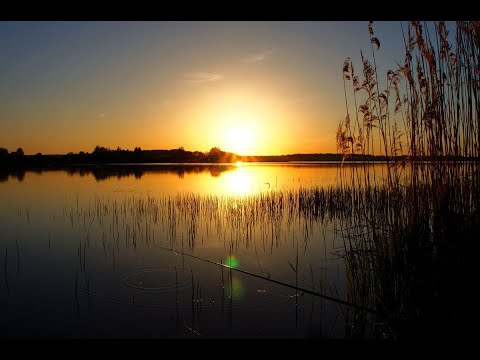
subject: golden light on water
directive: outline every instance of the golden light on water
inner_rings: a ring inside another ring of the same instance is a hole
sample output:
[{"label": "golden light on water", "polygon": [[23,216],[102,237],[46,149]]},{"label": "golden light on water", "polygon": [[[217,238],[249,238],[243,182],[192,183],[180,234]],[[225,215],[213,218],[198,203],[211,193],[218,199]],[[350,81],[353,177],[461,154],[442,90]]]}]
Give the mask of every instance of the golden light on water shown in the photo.
[{"label": "golden light on water", "polygon": [[245,168],[239,168],[231,173],[224,174],[225,178],[224,184],[226,192],[231,195],[246,195],[250,194],[254,192],[254,185],[252,177],[248,173]]}]

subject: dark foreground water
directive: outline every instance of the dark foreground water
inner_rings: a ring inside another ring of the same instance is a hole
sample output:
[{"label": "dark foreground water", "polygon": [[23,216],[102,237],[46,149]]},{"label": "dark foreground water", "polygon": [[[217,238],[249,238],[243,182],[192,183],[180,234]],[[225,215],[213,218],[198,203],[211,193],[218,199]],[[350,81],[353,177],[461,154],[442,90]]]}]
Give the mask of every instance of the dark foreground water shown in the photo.
[{"label": "dark foreground water", "polygon": [[[3,177],[0,183],[0,259],[2,271],[0,290],[0,337],[5,338],[198,338],[346,338],[351,332],[347,319],[352,315],[349,306],[307,293],[303,289],[345,300],[345,264],[339,256],[344,244],[335,234],[336,219],[323,214],[313,214],[299,208],[291,195],[300,189],[335,185],[338,180],[338,165],[266,164],[236,166],[211,165],[87,168],[83,171],[51,171],[19,173]],[[292,285],[297,289],[273,282],[269,279]],[[229,265],[223,267],[211,262]]]}]

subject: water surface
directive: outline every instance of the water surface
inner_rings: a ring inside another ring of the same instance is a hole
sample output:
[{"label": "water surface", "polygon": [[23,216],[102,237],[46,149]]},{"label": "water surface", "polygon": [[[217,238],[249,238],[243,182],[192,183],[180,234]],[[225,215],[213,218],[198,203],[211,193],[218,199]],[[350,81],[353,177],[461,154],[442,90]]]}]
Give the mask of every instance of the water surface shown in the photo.
[{"label": "water surface", "polygon": [[[293,338],[300,337],[343,338],[349,334],[348,319],[352,311],[349,307],[302,291],[306,289],[340,299],[346,299],[345,262],[338,256],[344,245],[335,232],[337,218],[299,207],[298,191],[302,189],[324,188],[338,184],[338,164],[333,164],[180,165],[87,167],[83,169],[17,173],[2,177],[0,184],[0,246],[3,274],[0,290],[1,337],[134,338],[225,338]],[[248,274],[214,264],[214,262],[245,270]],[[300,290],[272,282],[268,278],[295,286]]]}]

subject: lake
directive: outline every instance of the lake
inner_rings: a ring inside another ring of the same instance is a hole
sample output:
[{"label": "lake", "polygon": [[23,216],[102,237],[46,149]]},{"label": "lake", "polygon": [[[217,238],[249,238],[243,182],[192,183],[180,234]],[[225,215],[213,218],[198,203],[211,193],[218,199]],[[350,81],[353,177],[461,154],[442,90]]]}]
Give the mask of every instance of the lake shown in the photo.
[{"label": "lake", "polygon": [[[339,180],[339,164],[300,164],[272,164],[114,165],[85,167],[78,170],[30,171],[2,176],[0,184],[0,254],[2,273],[0,290],[1,338],[321,338],[332,339],[348,337],[352,331],[350,321],[355,308],[342,303],[348,290],[344,260],[340,257],[345,245],[335,230],[341,220],[332,213],[311,207],[303,200],[319,188],[327,189],[337,185]],[[373,329],[365,329],[366,337],[370,336]]]}]

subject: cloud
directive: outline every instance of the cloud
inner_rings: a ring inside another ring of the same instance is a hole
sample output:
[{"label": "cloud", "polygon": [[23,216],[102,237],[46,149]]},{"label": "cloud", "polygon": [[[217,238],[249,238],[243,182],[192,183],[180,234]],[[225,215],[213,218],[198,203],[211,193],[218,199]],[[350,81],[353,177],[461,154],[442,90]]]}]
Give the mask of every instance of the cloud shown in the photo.
[{"label": "cloud", "polygon": [[266,51],[249,55],[243,58],[242,61],[249,64],[253,64],[261,62],[267,58],[273,51],[274,50],[270,50]]},{"label": "cloud", "polygon": [[218,81],[223,79],[224,77],[223,75],[214,73],[194,72],[192,73],[187,73],[182,76],[188,81],[192,83],[200,83]]}]

